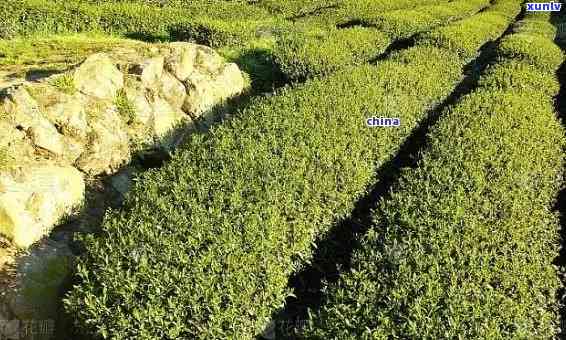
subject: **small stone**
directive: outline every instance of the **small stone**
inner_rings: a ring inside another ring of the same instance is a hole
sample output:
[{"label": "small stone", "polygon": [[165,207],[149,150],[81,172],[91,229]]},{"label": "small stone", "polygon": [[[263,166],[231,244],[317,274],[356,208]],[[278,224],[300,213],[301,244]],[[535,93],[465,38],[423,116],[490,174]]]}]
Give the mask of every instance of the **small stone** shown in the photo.
[{"label": "small stone", "polygon": [[119,205],[123,202],[126,196],[131,190],[133,186],[133,177],[136,171],[134,167],[126,167],[110,178],[110,184],[116,193],[118,194],[114,204]]}]

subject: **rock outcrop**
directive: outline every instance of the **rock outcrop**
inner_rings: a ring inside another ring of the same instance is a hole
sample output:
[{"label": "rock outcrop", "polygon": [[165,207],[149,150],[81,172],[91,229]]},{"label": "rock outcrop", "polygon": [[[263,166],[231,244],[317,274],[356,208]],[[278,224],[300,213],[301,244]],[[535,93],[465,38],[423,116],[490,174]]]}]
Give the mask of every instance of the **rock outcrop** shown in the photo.
[{"label": "rock outcrop", "polygon": [[[180,134],[177,130],[189,127],[204,114],[224,101],[241,93],[246,88],[243,75],[235,64],[228,63],[209,47],[189,43],[177,42],[148,49],[147,56],[117,61],[102,53],[92,55],[79,65],[65,73],[4,89],[0,97],[0,126],[3,132],[0,138],[0,151],[8,156],[0,166],[0,234],[21,247],[27,247],[47,233],[57,221],[80,203],[84,190],[84,178],[113,174],[129,162],[133,153],[148,148],[168,148],[177,144]],[[37,176],[41,176],[41,184],[49,186],[48,190],[36,187]],[[26,174],[17,180],[14,176],[18,171]]]},{"label": "rock outcrop", "polygon": [[[127,166],[135,152],[144,155],[165,155],[216,106],[244,91],[246,86],[243,74],[235,64],[228,63],[210,48],[189,43],[173,43],[149,48],[144,56],[125,55],[121,60],[105,54],[95,54],[67,72],[31,82],[24,82],[0,90],[0,242],[11,242],[11,247],[2,249],[27,250],[24,256],[13,257],[13,251],[0,253],[0,264],[6,268],[12,265],[14,274],[8,284],[0,284],[0,320],[6,320],[0,327],[0,338],[29,339],[50,339],[52,334],[44,330],[39,334],[27,333],[29,322],[48,322],[40,326],[53,327],[58,315],[62,288],[72,268],[74,256],[69,247],[72,231],[57,231],[48,238],[44,237],[60,222],[69,221],[81,226],[76,230],[89,230],[91,222],[71,221],[84,202],[87,183],[106,181],[114,197],[111,201],[121,202],[131,187],[135,167]],[[55,235],[65,234],[65,240],[57,240]]]}]

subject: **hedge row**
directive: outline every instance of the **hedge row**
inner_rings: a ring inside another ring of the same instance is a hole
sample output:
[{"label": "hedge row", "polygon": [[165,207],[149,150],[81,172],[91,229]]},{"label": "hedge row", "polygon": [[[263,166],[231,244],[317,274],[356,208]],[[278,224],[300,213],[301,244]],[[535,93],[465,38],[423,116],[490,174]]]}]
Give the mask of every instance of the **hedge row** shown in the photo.
[{"label": "hedge row", "polygon": [[[429,32],[420,35],[416,38],[417,44],[428,45],[449,49],[465,58],[468,58],[476,54],[475,48],[478,42],[485,40],[479,30],[486,25],[495,28],[504,29],[508,26],[508,22],[502,20],[502,16],[499,12],[493,11],[485,12],[478,15],[482,19],[470,18],[462,20],[458,26],[445,27]],[[494,34],[491,39],[493,40],[498,36]]]},{"label": "hedge row", "polygon": [[[223,4],[227,3],[231,4],[236,3],[246,3],[253,2],[253,0],[250,1],[246,0],[78,0],[86,3],[96,4],[107,3],[134,3],[147,4],[155,6],[164,7],[187,7],[196,4],[202,4],[204,5],[214,3],[218,3]],[[54,1],[59,1],[63,2],[66,0],[51,0]]]},{"label": "hedge row", "polygon": [[[100,4],[115,3],[133,3],[149,5],[163,7],[189,7],[195,4],[201,5],[205,5],[213,3],[223,4],[224,3],[248,3],[254,1],[242,0],[177,0],[72,0],[77,2],[100,5]],[[57,2],[61,3],[68,2],[68,0],[51,0],[51,2],[55,3]]]},{"label": "hedge row", "polygon": [[286,77],[292,81],[303,81],[308,78],[326,76],[348,66],[364,64],[383,53],[392,42],[391,39],[375,29],[359,27],[342,29],[316,29],[308,28],[308,31],[297,30],[288,32],[280,37],[273,50],[274,59],[275,63]]},{"label": "hedge row", "polygon": [[434,27],[453,20],[469,16],[490,5],[490,0],[461,0],[445,4],[425,6],[420,6],[410,10],[402,10],[392,11],[381,14],[366,14],[361,20],[361,25],[374,27],[391,37],[397,39],[403,39],[408,38],[418,32],[425,31]]},{"label": "hedge row", "polygon": [[342,0],[335,6],[324,6],[318,10],[309,12],[310,15],[294,15],[292,20],[303,22],[321,24],[326,26],[349,25],[355,25],[360,23],[361,19],[370,16],[392,10],[407,9],[411,9],[415,7],[427,5],[442,4],[450,2],[450,0],[399,0],[395,1],[385,0]]},{"label": "hedge row", "polygon": [[263,8],[276,15],[280,15],[289,19],[297,20],[302,18],[307,19],[315,18],[334,25],[338,22],[331,20],[340,18],[342,23],[346,20],[354,18],[359,15],[367,13],[373,13],[422,5],[447,2],[450,0],[400,0],[396,1],[382,0],[260,0],[253,3]]},{"label": "hedge row", "polygon": [[[375,179],[375,170],[394,155],[403,141],[424,117],[428,108],[444,99],[460,78],[464,60],[447,50],[424,46],[410,49],[376,66],[367,65],[348,69],[324,79],[310,81],[272,97],[258,99],[230,120],[212,129],[209,134],[193,135],[162,169],[145,173],[138,180],[126,201],[125,210],[108,212],[100,235],[84,237],[86,252],[81,258],[77,271],[78,282],[65,299],[66,310],[75,317],[79,328],[94,336],[115,339],[250,339],[259,333],[288,295],[287,278],[310,258],[314,240],[351,211],[355,202]],[[365,119],[375,115],[399,117],[402,123],[397,129],[367,128]],[[485,40],[492,36],[491,27],[486,25]]]},{"label": "hedge row", "polygon": [[[375,224],[353,255],[352,270],[327,290],[325,306],[312,319],[304,335],[310,339],[385,339],[389,338],[452,339],[556,339],[558,318],[555,297],[559,282],[553,261],[558,254],[558,221],[551,207],[559,189],[563,166],[564,130],[554,115],[553,98],[559,88],[554,72],[563,60],[562,51],[544,34],[516,33],[503,40],[500,60],[482,78],[478,89],[447,111],[429,135],[427,148],[417,168],[404,173],[388,198],[380,203],[374,214]],[[536,43],[527,48],[520,45],[516,54],[510,55],[511,42],[527,35]],[[528,30],[540,26],[527,20],[521,24]],[[544,45],[547,51],[542,56],[539,48]]]},{"label": "hedge row", "polygon": [[[563,62],[563,55],[557,52],[557,48],[553,42],[556,34],[556,27],[548,22],[549,21],[540,21],[540,17],[545,17],[544,13],[543,15],[531,16],[524,20],[521,25],[515,26],[515,32],[520,33],[511,35],[509,38],[504,40],[499,48],[498,52],[500,59],[520,59],[548,72],[552,72],[556,70],[556,66]],[[547,20],[549,16],[546,14]]]},{"label": "hedge row", "polygon": [[[493,27],[495,31],[506,28],[508,24],[508,20],[512,19],[517,15],[517,11],[519,7],[519,1],[509,0],[504,1],[499,1],[495,3],[476,17],[464,19],[459,24],[441,28],[428,32],[423,33],[416,37],[416,43],[422,45],[430,45],[438,47],[450,49],[465,58],[469,58],[476,54],[476,47],[479,41],[484,41],[483,34],[478,34],[486,24]],[[497,36],[495,33],[491,38],[494,40]],[[504,16],[507,20],[502,20]]]},{"label": "hedge row", "polygon": [[[309,26],[306,31],[302,29],[297,29],[282,35],[273,51],[276,63],[289,80],[296,81],[302,81],[308,78],[326,76],[344,67],[366,63],[385,52],[388,46],[395,41],[428,29],[436,25],[445,24],[449,21],[471,15],[489,4],[489,0],[461,0],[446,5],[422,6],[410,11],[392,11],[381,15],[378,26],[380,30],[374,28],[356,27],[341,29],[313,29]],[[424,20],[415,20],[420,17]]]},{"label": "hedge row", "polygon": [[240,3],[195,3],[182,8],[164,8],[136,3],[125,2],[114,3],[110,2],[94,5],[75,0],[60,2],[53,2],[45,0],[13,0],[0,3],[0,15],[3,19],[0,25],[0,38],[39,33],[57,33],[101,31],[145,39],[160,39],[167,40],[181,37],[216,46],[232,44],[236,45],[255,37],[259,29],[264,26],[270,27],[277,26],[277,20],[260,8]]},{"label": "hedge row", "polygon": [[328,8],[335,8],[341,6],[344,1],[342,0],[260,0],[255,4],[266,9],[271,13],[289,18],[301,16],[308,16]]},{"label": "hedge row", "polygon": [[284,30],[287,24],[281,20],[276,19],[260,20],[220,20],[208,18],[195,18],[188,21],[176,23],[169,27],[170,35],[170,39],[177,41],[193,41],[200,44],[204,44],[216,48],[224,46],[241,47],[249,42],[262,37],[276,37]]}]

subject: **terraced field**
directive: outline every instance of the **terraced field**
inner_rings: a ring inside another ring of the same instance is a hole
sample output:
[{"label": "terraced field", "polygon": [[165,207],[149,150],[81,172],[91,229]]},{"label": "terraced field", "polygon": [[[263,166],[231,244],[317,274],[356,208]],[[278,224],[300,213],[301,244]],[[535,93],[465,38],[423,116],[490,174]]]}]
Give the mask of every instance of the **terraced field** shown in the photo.
[{"label": "terraced field", "polygon": [[[58,320],[57,339],[551,339],[559,337],[564,313],[564,257],[559,254],[564,205],[557,202],[563,186],[565,135],[563,124],[564,52],[554,41],[564,18],[558,13],[527,12],[521,0],[401,0],[362,0],[152,1],[6,0],[0,4],[0,71],[15,79],[35,73],[63,71],[93,52],[123,48],[133,54],[144,46],[180,40],[211,46],[248,73],[253,87],[243,99],[229,106],[229,116],[186,138],[168,161],[139,175],[121,207],[109,208],[97,232],[81,234],[73,281],[61,302],[65,316]],[[396,117],[399,127],[369,127],[369,117]]]}]

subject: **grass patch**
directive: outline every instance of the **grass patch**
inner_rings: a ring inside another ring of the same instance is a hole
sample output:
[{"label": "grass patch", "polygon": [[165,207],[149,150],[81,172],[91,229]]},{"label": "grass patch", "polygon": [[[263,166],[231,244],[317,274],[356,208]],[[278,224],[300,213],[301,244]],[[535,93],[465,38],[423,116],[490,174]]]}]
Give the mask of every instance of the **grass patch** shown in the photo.
[{"label": "grass patch", "polygon": [[122,89],[120,89],[117,94],[114,103],[120,115],[126,124],[130,125],[134,123],[136,115],[135,107],[131,101],[127,97],[126,92]]},{"label": "grass patch", "polygon": [[62,92],[70,95],[74,94],[78,91],[77,90],[75,86],[74,81],[72,74],[63,74],[65,75],[58,76],[52,79],[49,83],[53,86],[58,88]]},{"label": "grass patch", "polygon": [[25,38],[18,38],[10,40],[0,40],[0,70],[9,72],[11,76],[24,78],[36,73],[54,73],[63,72],[72,66],[77,64],[89,55],[101,52],[118,55],[122,52],[140,55],[147,53],[147,44],[127,39],[100,34],[69,34],[65,35],[39,34]]}]

